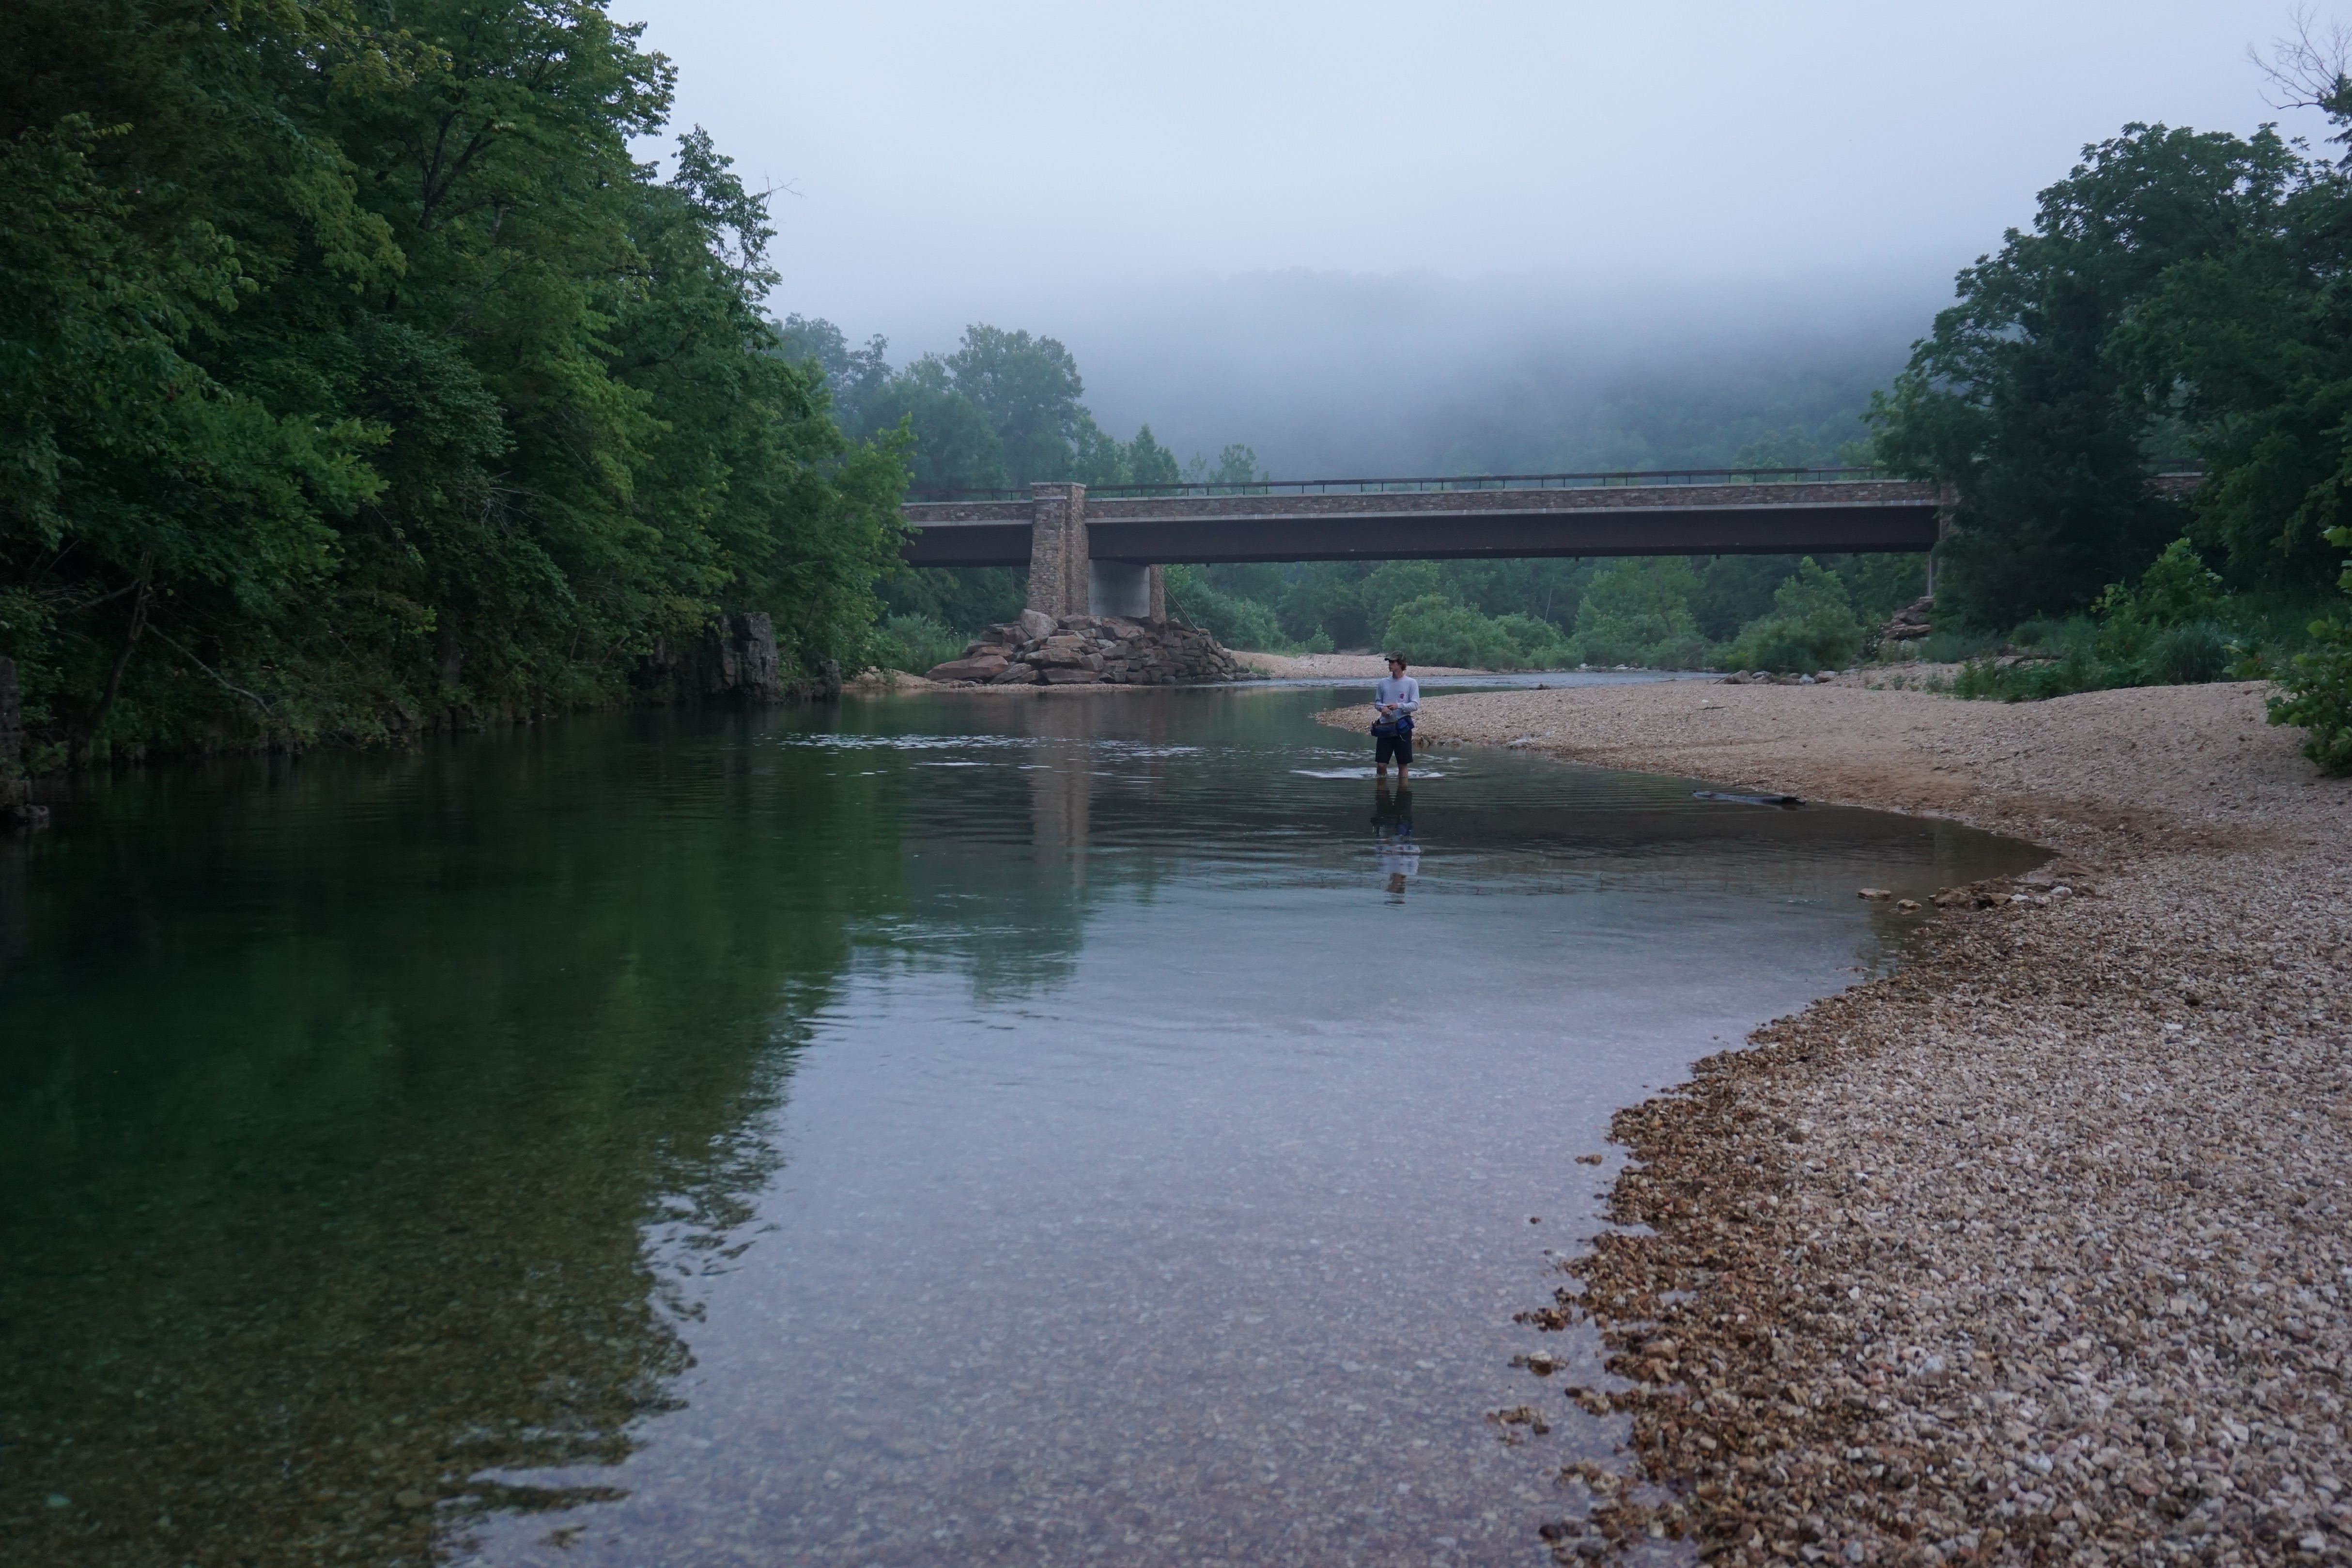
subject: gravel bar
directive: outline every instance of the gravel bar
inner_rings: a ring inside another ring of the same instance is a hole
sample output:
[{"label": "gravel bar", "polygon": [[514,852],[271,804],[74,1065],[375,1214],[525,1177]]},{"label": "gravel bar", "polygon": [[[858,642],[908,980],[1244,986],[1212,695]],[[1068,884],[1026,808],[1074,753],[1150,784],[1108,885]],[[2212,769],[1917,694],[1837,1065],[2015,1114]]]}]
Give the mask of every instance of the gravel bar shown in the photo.
[{"label": "gravel bar", "polygon": [[[1544,1533],[1561,1562],[1657,1551],[1660,1536],[1691,1538],[1710,1563],[2258,1563],[2352,1561],[2346,1377],[2352,1373],[2352,956],[2347,841],[2352,784],[2321,778],[2297,753],[2301,732],[2268,727],[2259,684],[2135,689],[2005,706],[1841,680],[1807,687],[1669,684],[1450,695],[1425,702],[1421,732],[1439,744],[1506,744],[1576,762],[1682,774],[1809,799],[1948,817],[2041,842],[2056,857],[2029,877],[1941,894],[1906,967],[1755,1030],[1748,1048],[1699,1061],[1688,1084],[1619,1113],[1612,1131],[1633,1155],[1610,1194],[1612,1220],[1553,1301],[1522,1321],[1601,1336],[1615,1382],[1566,1392],[1591,1412],[1631,1411],[1635,1476],[1580,1464],[1563,1474],[1574,1509]],[[1360,728],[1367,709],[1327,716]]]}]

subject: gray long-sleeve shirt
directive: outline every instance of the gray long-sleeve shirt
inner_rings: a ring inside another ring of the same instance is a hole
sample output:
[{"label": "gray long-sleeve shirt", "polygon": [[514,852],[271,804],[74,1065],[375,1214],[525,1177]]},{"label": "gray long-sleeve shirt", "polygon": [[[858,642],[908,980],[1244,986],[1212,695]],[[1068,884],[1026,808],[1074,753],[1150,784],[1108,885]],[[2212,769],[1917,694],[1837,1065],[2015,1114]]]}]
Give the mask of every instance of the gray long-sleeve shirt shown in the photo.
[{"label": "gray long-sleeve shirt", "polygon": [[1375,703],[1384,708],[1393,705],[1398,712],[1407,714],[1416,712],[1419,706],[1419,694],[1417,681],[1409,675],[1402,677],[1382,677],[1375,685]]}]

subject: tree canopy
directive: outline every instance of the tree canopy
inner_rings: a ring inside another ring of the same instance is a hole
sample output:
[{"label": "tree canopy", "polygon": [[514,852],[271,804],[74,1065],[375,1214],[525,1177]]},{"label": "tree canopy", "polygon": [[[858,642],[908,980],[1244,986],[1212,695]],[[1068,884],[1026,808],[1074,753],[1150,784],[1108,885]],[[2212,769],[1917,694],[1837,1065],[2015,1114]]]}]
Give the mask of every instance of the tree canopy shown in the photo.
[{"label": "tree canopy", "polygon": [[666,122],[675,73],[592,0],[254,0],[227,9],[198,0],[20,0],[0,22],[0,651],[19,663],[34,735],[79,750],[350,736],[620,699],[657,657],[738,607],[773,612],[789,664],[857,656],[875,612],[874,580],[894,564],[905,466],[892,440],[853,444],[835,426],[822,378],[781,353],[759,308],[770,285],[766,207],[698,129],[681,136],[669,178],[633,160],[629,144]]},{"label": "tree canopy", "polygon": [[1246,445],[1227,444],[1213,466],[1204,456],[1185,465],[1144,425],[1125,443],[1102,429],[1083,402],[1085,385],[1073,354],[1057,340],[978,323],[967,328],[953,353],[923,355],[894,371],[887,363],[887,340],[877,335],[856,350],[831,321],[793,315],[778,329],[784,353],[818,370],[829,388],[845,430],[879,439],[903,424],[909,437],[914,497],[920,498],[1065,480],[1101,487],[1200,483],[1249,484],[1265,476]]},{"label": "tree canopy", "polygon": [[[1982,626],[2084,610],[2111,584],[2132,580],[2184,530],[2244,585],[2294,590],[2332,571],[2325,531],[2340,517],[2352,402],[2352,303],[2345,296],[2352,233],[2352,181],[2264,128],[2252,137],[2131,124],[2042,194],[2032,232],[2010,231],[2000,251],[1960,273],[1958,296],[1874,412],[1880,459],[1952,486],[1957,502],[1938,601]],[[2205,476],[2185,503],[2150,484],[2153,465],[2161,458],[2200,458]]]}]

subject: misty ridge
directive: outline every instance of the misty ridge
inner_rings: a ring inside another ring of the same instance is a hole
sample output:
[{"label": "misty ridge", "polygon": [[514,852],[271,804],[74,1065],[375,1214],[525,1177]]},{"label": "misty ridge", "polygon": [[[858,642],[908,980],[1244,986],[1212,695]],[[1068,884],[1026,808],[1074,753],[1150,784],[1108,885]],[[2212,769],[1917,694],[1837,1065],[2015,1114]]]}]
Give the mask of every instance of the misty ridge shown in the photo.
[{"label": "misty ridge", "polygon": [[[1149,433],[1152,445],[1176,455],[1181,476],[1367,477],[1828,464],[1853,455],[1872,392],[1888,385],[1951,292],[1948,278],[1925,267],[1897,287],[1872,277],[1740,283],[1515,276],[1465,282],[1424,273],[1379,276],[1289,270],[1172,280],[961,325],[1024,333],[1055,345],[1073,406],[1107,435]],[[857,342],[832,322],[793,316],[779,329],[787,352],[820,361],[846,432],[876,434],[884,406],[914,416],[916,489],[922,493],[1085,476],[1086,463],[1030,472],[972,465],[968,418],[915,392],[917,383],[953,388],[952,362],[964,346],[957,327],[921,323],[919,339],[956,344],[938,354],[899,353],[879,335]],[[1239,446],[1255,455],[1255,473],[1226,469],[1222,455]],[[1131,470],[1112,479],[1097,465],[1094,483],[1151,483]],[[895,376],[907,389],[877,403],[873,394]]]}]

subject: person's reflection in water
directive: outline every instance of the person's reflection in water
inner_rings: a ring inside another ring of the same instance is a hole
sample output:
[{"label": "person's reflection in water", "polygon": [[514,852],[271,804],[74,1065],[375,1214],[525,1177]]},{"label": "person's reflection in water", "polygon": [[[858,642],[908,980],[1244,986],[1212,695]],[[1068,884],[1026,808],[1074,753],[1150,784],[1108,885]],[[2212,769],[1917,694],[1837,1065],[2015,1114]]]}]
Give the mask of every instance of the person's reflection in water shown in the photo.
[{"label": "person's reflection in water", "polygon": [[1410,788],[1400,788],[1392,798],[1384,779],[1376,781],[1373,823],[1375,833],[1375,852],[1391,902],[1401,902],[1410,880],[1419,870],[1420,846],[1415,839],[1412,819],[1412,793]]}]

